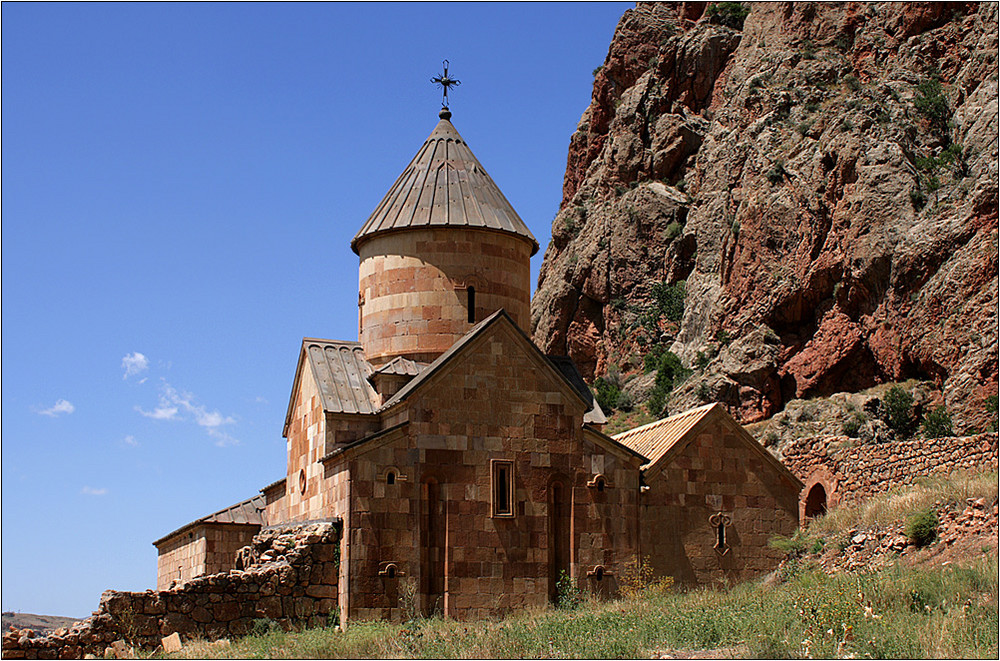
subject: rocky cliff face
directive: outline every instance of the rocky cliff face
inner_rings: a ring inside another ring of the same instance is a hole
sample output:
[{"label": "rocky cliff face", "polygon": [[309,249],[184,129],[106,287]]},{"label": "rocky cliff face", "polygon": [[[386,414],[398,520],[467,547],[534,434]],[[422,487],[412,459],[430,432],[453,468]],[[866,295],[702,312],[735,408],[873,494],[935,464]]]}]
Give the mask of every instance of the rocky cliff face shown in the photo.
[{"label": "rocky cliff face", "polygon": [[[614,366],[635,374],[648,353],[671,349],[694,374],[674,390],[667,407],[671,412],[705,401],[722,401],[745,422],[769,417],[789,401],[912,378],[934,381],[961,428],[986,424],[986,399],[997,393],[998,217],[997,4],[746,3],[745,21],[737,3],[640,4],[622,17],[603,66],[596,73],[592,100],[571,139],[561,208],[555,219],[532,308],[533,337],[546,352],[570,354],[590,379]],[[652,378],[633,380],[640,395]]]}]

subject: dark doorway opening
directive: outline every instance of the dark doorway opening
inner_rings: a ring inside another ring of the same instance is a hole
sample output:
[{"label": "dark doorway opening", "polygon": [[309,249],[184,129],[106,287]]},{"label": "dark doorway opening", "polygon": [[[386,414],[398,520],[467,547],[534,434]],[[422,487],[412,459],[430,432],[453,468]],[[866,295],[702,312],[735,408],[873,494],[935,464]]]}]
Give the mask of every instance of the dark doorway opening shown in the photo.
[{"label": "dark doorway opening", "polygon": [[804,517],[811,518],[825,514],[827,511],[827,495],[825,489],[822,484],[816,483],[809,491],[806,500]]}]

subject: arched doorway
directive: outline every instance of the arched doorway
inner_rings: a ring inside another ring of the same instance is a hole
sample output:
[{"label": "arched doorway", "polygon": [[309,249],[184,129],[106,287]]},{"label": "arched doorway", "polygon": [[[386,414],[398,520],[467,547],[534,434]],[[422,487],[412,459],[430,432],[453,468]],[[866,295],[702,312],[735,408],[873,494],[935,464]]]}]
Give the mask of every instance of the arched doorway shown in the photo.
[{"label": "arched doorway", "polygon": [[813,518],[827,513],[827,495],[824,486],[820,483],[816,483],[809,491],[806,499],[804,515],[808,518]]}]

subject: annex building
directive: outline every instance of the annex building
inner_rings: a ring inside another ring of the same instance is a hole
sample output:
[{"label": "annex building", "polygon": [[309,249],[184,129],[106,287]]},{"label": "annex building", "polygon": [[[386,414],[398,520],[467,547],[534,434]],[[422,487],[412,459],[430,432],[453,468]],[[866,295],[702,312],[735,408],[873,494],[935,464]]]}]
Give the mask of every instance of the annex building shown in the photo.
[{"label": "annex building", "polygon": [[681,585],[745,579],[773,569],[781,554],[766,545],[770,535],[789,535],[798,527],[800,481],[765,450],[719,405],[705,406],[611,437],[602,431],[606,418],[570,359],[544,355],[527,334],[531,289],[529,260],[540,246],[450,121],[451,113],[443,108],[437,125],[350,244],[359,257],[358,342],[305,337],[297,357],[283,433],[287,441],[287,466],[280,478],[252,498],[194,521],[158,540],[158,589],[233,567],[237,553],[261,528],[293,522],[340,520],[342,528],[337,599],[342,619],[398,618],[402,590],[413,590],[422,612],[472,619],[551,600],[561,574],[596,593],[614,594],[624,563],[646,557],[657,575],[671,575]]}]

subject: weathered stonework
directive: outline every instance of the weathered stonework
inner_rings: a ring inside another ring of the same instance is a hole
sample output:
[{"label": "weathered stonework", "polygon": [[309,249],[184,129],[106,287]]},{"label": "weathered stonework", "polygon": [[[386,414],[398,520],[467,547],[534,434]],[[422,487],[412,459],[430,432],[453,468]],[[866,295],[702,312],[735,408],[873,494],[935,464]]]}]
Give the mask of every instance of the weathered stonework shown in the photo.
[{"label": "weathered stonework", "polygon": [[242,569],[203,576],[167,590],[139,592],[105,591],[98,609],[90,618],[47,636],[35,637],[21,631],[4,633],[3,658],[81,658],[85,653],[113,657],[118,653],[109,647],[118,640],[118,650],[127,646],[150,650],[158,646],[163,636],[176,632],[185,640],[198,637],[211,640],[248,634],[255,619],[268,619],[285,629],[324,625],[337,620],[341,528],[339,522],[321,522],[300,526],[287,526],[263,531],[238,554],[244,563]]},{"label": "weathered stonework", "polygon": [[164,590],[170,588],[172,584],[184,582],[199,576],[227,571],[233,567],[233,563],[237,550],[251,542],[259,527],[242,525],[212,524],[204,524],[193,528],[175,539],[168,542],[159,549],[157,575],[157,590]]},{"label": "weathered stonework", "polygon": [[911,483],[915,478],[964,470],[998,470],[998,434],[992,434],[932,439],[918,439],[867,444],[844,436],[838,436],[800,439],[784,449],[782,460],[806,485],[800,496],[800,511],[804,519],[807,515],[807,502],[812,492],[817,499],[821,489],[826,507],[832,507],[839,502],[857,501],[885,491],[894,486]]}]

